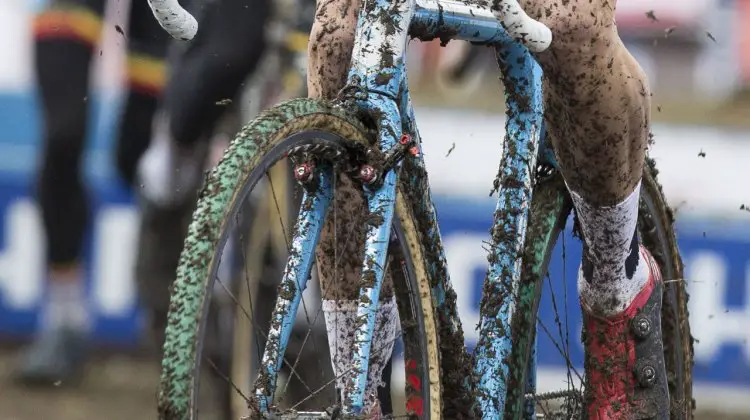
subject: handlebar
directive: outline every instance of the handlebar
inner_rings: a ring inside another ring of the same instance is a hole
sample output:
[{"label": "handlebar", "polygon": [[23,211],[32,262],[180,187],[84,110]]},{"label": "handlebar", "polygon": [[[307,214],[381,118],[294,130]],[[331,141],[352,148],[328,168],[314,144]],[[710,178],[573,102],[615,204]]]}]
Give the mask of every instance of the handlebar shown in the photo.
[{"label": "handlebar", "polygon": [[[529,17],[521,7],[517,0],[493,0],[491,9],[493,14],[497,18],[508,33],[517,41],[521,43],[534,52],[540,52],[549,47],[552,37],[550,29],[544,24]],[[187,41],[192,39],[197,31],[198,23],[192,15],[180,6],[177,0],[147,0],[154,15],[162,27],[174,38]]]},{"label": "handlebar", "polygon": [[528,16],[519,4],[517,0],[493,0],[491,11],[511,37],[525,46],[533,52],[541,52],[548,48],[552,40],[552,35],[550,29],[542,23]]},{"label": "handlebar", "polygon": [[180,6],[177,0],[147,0],[150,7],[160,26],[170,34],[174,38],[185,41],[191,40],[197,32],[198,24],[196,20],[190,13]]}]

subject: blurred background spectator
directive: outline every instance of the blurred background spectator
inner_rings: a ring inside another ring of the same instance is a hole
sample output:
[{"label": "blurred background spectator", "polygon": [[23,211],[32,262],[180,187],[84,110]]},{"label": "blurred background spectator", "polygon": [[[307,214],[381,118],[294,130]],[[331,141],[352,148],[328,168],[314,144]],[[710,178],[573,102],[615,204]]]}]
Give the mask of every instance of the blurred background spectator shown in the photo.
[{"label": "blurred background spectator", "polygon": [[[695,395],[703,418],[747,419],[750,415],[750,235],[750,191],[744,184],[750,175],[750,71],[750,0],[620,0],[616,17],[622,38],[649,75],[654,93],[654,144],[650,153],[656,158],[664,190],[678,217],[677,227],[691,293],[690,313],[695,343]],[[43,131],[33,66],[33,16],[45,3],[39,0],[2,0],[0,8],[0,218],[0,419],[34,420],[44,418],[87,420],[106,414],[108,419],[152,418],[157,365],[141,352],[143,326],[132,276],[138,219],[132,196],[118,175],[114,157],[117,118],[124,97],[123,74],[125,36],[115,28],[126,28],[127,0],[109,1],[101,41],[96,52],[88,101],[91,112],[83,172],[93,209],[85,244],[86,295],[91,312],[96,359],[80,386],[32,392],[13,386],[8,379],[14,367],[14,351],[36,333],[47,293],[45,285],[45,246],[41,218],[33,197]],[[482,242],[487,239],[494,202],[487,196],[496,171],[503,132],[503,101],[492,50],[454,42],[442,49],[438,43],[410,43],[410,79],[425,146],[424,150],[438,206],[452,278],[459,295],[459,307],[469,343],[477,338],[471,328],[478,319],[479,294],[486,263]],[[549,345],[540,340],[540,387],[560,387],[560,364]],[[570,244],[566,260],[553,260],[552,270],[574,278],[579,249]],[[472,49],[475,56],[462,73],[457,66]],[[569,304],[571,324],[578,325],[579,309]],[[403,370],[394,365],[394,382],[403,381]],[[460,177],[450,175],[461,166],[473,168]]]}]

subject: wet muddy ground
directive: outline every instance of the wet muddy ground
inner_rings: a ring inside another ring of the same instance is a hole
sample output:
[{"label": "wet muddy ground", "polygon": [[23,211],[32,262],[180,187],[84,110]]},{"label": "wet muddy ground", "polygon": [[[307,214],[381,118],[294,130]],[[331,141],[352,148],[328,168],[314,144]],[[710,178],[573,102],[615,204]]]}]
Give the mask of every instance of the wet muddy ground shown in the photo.
[{"label": "wet muddy ground", "polygon": [[84,381],[77,386],[63,383],[46,389],[29,389],[16,384],[11,379],[16,362],[15,353],[4,348],[0,353],[0,420],[37,420],[46,419],[69,420],[82,420],[105,418],[112,420],[146,419],[155,418],[155,389],[158,377],[158,370],[155,362],[143,358],[136,360],[127,356],[112,356],[94,361],[88,368]]},{"label": "wet muddy ground", "polygon": [[[29,388],[14,382],[12,377],[16,363],[16,350],[4,348],[0,350],[0,420],[92,420],[96,419],[125,420],[156,419],[156,389],[158,382],[158,365],[154,360],[142,355],[97,355],[87,367],[84,380],[77,384],[62,383],[44,388]],[[220,420],[213,409],[204,403],[207,412],[206,420]]]},{"label": "wet muddy ground", "polygon": [[[118,355],[114,356],[98,357],[89,367],[85,381],[76,387],[62,385],[43,390],[32,390],[13,384],[10,379],[15,362],[14,352],[3,348],[0,352],[0,420],[97,420],[101,419],[116,420],[155,419],[155,389],[158,377],[157,367],[155,363],[147,358]],[[700,413],[695,419],[702,420],[739,420],[747,416],[724,416],[706,413]],[[394,398],[394,407],[400,402],[401,398]]]}]

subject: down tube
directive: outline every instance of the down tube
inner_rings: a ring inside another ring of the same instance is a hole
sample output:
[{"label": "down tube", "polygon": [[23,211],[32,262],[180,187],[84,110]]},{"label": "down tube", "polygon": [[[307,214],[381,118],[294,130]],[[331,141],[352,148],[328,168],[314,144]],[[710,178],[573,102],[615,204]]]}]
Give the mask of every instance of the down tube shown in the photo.
[{"label": "down tube", "polygon": [[509,369],[527,369],[527,366],[511,366],[513,362],[509,358],[512,347],[511,334],[512,316],[517,300],[522,297],[517,295],[520,278],[521,260],[527,225],[534,172],[542,120],[541,70],[527,49],[516,43],[508,43],[496,48],[505,87],[507,112],[505,144],[499,172],[495,182],[495,188],[499,193],[492,231],[492,247],[489,257],[490,265],[484,284],[481,306],[481,328],[476,357],[475,373],[479,379],[478,395],[485,420],[502,418],[508,391],[524,394],[525,384],[508,383]]},{"label": "down tube", "polygon": [[279,296],[272,317],[272,321],[262,361],[263,368],[256,382],[255,398],[260,412],[266,414],[270,408],[271,399],[274,394],[277,374],[281,367],[301,299],[309,278],[314,256],[314,251],[321,235],[322,228],[332,196],[332,171],[330,167],[320,169],[316,175],[317,186],[304,192],[298,218],[294,228],[295,233],[290,246],[289,255],[280,286]]}]

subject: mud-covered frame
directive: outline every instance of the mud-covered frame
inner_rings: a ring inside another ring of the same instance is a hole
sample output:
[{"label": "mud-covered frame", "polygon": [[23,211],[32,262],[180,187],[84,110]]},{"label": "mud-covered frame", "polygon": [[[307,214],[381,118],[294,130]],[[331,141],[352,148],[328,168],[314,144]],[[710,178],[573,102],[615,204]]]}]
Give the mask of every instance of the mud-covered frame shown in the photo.
[{"label": "mud-covered frame", "polygon": [[[494,5],[485,0],[365,0],[359,15],[351,67],[345,92],[355,101],[358,108],[378,117],[380,150],[391,150],[404,134],[420,142],[407,82],[406,47],[409,39],[450,41],[461,40],[494,48],[505,88],[507,114],[505,139],[496,139],[504,142],[497,188],[498,197],[493,232],[514,232],[513,237],[494,241],[486,283],[490,283],[490,289],[519,290],[515,286],[521,275],[521,260],[536,167],[542,162],[555,167],[553,152],[544,146],[541,70],[529,49],[542,50],[546,45],[533,44],[538,37],[530,36],[517,26],[513,37],[506,29],[508,22],[500,23],[497,10],[509,10],[508,6],[496,1]],[[381,287],[396,193],[397,171],[386,173],[379,189],[367,192],[370,211],[379,211],[386,221],[368,233],[364,261],[375,261],[371,268],[376,274],[376,284],[361,291],[372,304],[360,306],[360,315],[367,318],[356,333],[355,346],[358,361],[354,366],[360,373],[350,391],[351,407],[344,407],[345,412],[358,412],[362,407],[369,356],[379,292]],[[509,333],[514,310],[512,298],[503,300],[506,304],[482,312],[480,337],[491,337],[477,347],[475,371],[477,380],[475,387],[484,418],[502,418],[507,388],[503,380],[508,376],[512,343]],[[535,358],[533,351],[529,368],[529,391],[535,388]],[[436,290],[432,299],[439,299],[446,294]],[[426,225],[439,226],[435,218]],[[529,415],[533,415],[533,404],[529,404]],[[443,302],[437,301],[434,306],[440,307]]]}]

